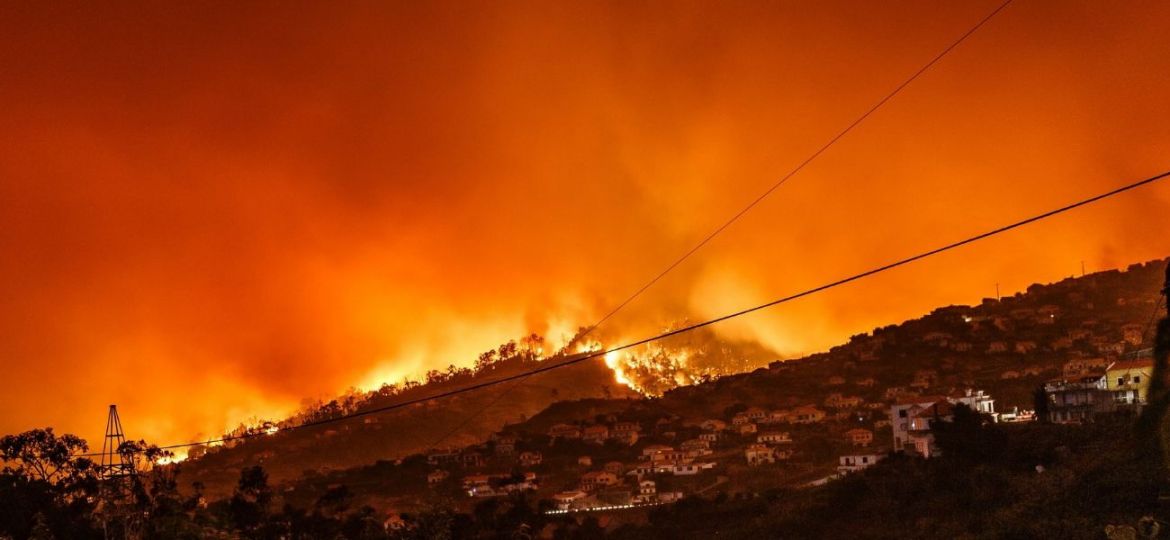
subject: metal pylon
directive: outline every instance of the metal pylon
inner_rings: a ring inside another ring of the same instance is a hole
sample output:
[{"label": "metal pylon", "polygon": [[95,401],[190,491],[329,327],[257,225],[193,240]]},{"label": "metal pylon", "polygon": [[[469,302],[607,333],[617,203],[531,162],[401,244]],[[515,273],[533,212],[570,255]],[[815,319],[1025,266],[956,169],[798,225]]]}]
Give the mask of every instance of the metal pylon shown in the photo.
[{"label": "metal pylon", "polygon": [[126,439],[116,406],[110,404],[98,472],[101,484],[100,491],[100,511],[104,535],[107,540],[114,538],[138,538],[137,530],[140,521],[133,507],[132,485],[137,474],[135,455],[121,451]]},{"label": "metal pylon", "polygon": [[100,468],[102,480],[108,480],[129,477],[136,475],[136,469],[133,456],[124,455],[120,451],[121,446],[125,441],[125,437],[116,405],[109,405],[109,410],[101,457]]}]

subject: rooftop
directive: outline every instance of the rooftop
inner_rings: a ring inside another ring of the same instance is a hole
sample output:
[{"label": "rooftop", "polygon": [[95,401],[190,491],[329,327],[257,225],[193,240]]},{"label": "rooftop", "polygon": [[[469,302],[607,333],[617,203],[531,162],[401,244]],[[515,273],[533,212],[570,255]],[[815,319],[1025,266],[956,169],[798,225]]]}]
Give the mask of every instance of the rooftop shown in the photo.
[{"label": "rooftop", "polygon": [[1143,358],[1141,359],[1122,360],[1116,362],[1109,366],[1108,371],[1136,369],[1152,369],[1153,365],[1153,358]]}]

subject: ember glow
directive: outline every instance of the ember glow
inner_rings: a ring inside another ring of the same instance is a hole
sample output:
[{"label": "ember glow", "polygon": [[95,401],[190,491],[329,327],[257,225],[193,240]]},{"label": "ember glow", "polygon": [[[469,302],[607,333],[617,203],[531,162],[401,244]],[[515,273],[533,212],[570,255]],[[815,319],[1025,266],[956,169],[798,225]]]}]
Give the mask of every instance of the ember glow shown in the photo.
[{"label": "ember glow", "polygon": [[[706,328],[618,352],[606,353],[605,362],[614,372],[616,381],[644,395],[659,396],[671,389],[710,380],[725,375],[748,371],[782,359],[773,351],[754,340],[740,341],[722,336]],[[687,325],[685,320],[661,331],[665,332]]]},{"label": "ember glow", "polygon": [[622,353],[618,351],[609,351],[604,356],[604,360],[607,367],[613,370],[615,381],[620,384],[627,386],[639,392],[644,392],[640,388],[627,378],[625,374],[625,369],[622,360]]},{"label": "ember glow", "polygon": [[[214,438],[249,418],[282,418],[303,401],[473,362],[479,353],[535,331],[555,347],[599,318],[760,193],[990,10],[992,2],[790,3],[422,3],[122,6],[79,2],[8,3],[0,7],[3,121],[0,125],[0,404],[4,434],[47,425],[99,442],[107,404],[117,402],[130,436],[163,443]],[[1166,169],[1170,135],[1170,34],[1164,31],[1170,3],[1016,3],[758,207],[601,328],[598,340],[609,346],[655,333],[670,321],[703,319],[814,286]],[[715,327],[711,334],[738,350],[725,357],[713,342],[629,351],[607,361],[622,378],[652,394],[741,364],[798,355],[948,303],[969,303],[1045,280],[1170,254],[1170,225],[1170,190],[1160,185],[883,276]]]},{"label": "ember glow", "polygon": [[183,452],[168,456],[164,456],[157,459],[154,463],[156,465],[168,465],[182,462],[187,459],[187,454],[185,450]]}]

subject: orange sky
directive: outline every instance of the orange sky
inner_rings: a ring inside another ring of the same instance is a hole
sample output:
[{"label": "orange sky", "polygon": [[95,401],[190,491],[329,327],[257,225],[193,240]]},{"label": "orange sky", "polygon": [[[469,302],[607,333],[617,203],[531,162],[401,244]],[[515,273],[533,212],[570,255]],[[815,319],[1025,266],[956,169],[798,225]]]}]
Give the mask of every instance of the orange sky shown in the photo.
[{"label": "orange sky", "polygon": [[[249,416],[285,413],[301,400],[435,366],[471,362],[474,354],[527,331],[562,333],[596,318],[759,193],[992,9],[999,2],[569,2],[266,4],[131,7],[60,2],[0,4],[0,358],[0,433],[50,425],[97,440],[108,403],[119,403],[129,435],[169,442],[212,433]],[[623,337],[639,337],[680,316],[711,316],[828,281],[1170,168],[1170,4],[1155,1],[1115,3],[1020,0],[610,324]],[[1080,261],[1095,270],[1170,255],[1170,186],[1157,186],[890,274],[720,327],[725,335],[759,340],[782,356],[820,349],[857,333],[950,303],[974,303],[1000,285],[1006,293],[1079,272]]]}]

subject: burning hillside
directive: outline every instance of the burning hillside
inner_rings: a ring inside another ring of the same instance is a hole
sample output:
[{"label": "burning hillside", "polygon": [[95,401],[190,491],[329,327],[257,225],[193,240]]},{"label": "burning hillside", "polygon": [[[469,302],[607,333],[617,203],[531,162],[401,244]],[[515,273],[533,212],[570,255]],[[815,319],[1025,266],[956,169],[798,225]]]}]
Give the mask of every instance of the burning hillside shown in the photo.
[{"label": "burning hillside", "polygon": [[[758,343],[722,339],[707,327],[630,349],[610,352],[605,355],[605,363],[614,373],[616,381],[646,396],[660,396],[671,389],[707,381],[726,375],[748,371],[763,366],[776,359],[776,355]],[[667,332],[687,325],[688,321],[683,320],[663,330]],[[602,347],[594,341],[586,350],[598,350]]]},{"label": "burning hillside", "polygon": [[[556,401],[592,398],[632,398],[638,395],[659,396],[672,389],[729,374],[748,371],[776,359],[774,354],[759,345],[726,341],[704,329],[634,348],[605,355],[604,363],[597,360],[520,379],[519,383],[506,383],[502,389],[469,394],[450,400],[420,403],[403,410],[368,417],[348,419],[352,415],[492,380],[510,377],[551,362],[571,361],[575,356],[604,350],[606,344],[625,343],[601,332],[596,339],[584,340],[582,330],[564,345],[549,343],[535,333],[479,355],[472,367],[449,366],[446,370],[431,370],[420,380],[406,379],[366,391],[355,389],[332,400],[315,400],[284,420],[253,419],[222,435],[230,441],[194,447],[189,456],[200,458],[188,463],[189,472],[209,485],[226,486],[235,473],[232,465],[241,455],[263,456],[274,478],[290,478],[306,469],[346,467],[421,451],[433,446],[469,445],[506,425],[528,418]],[[317,439],[362,441],[361,450],[342,456],[320,452]],[[290,429],[304,424],[330,424],[310,430]],[[421,415],[429,421],[411,424]],[[506,391],[506,399],[495,399]]]}]

